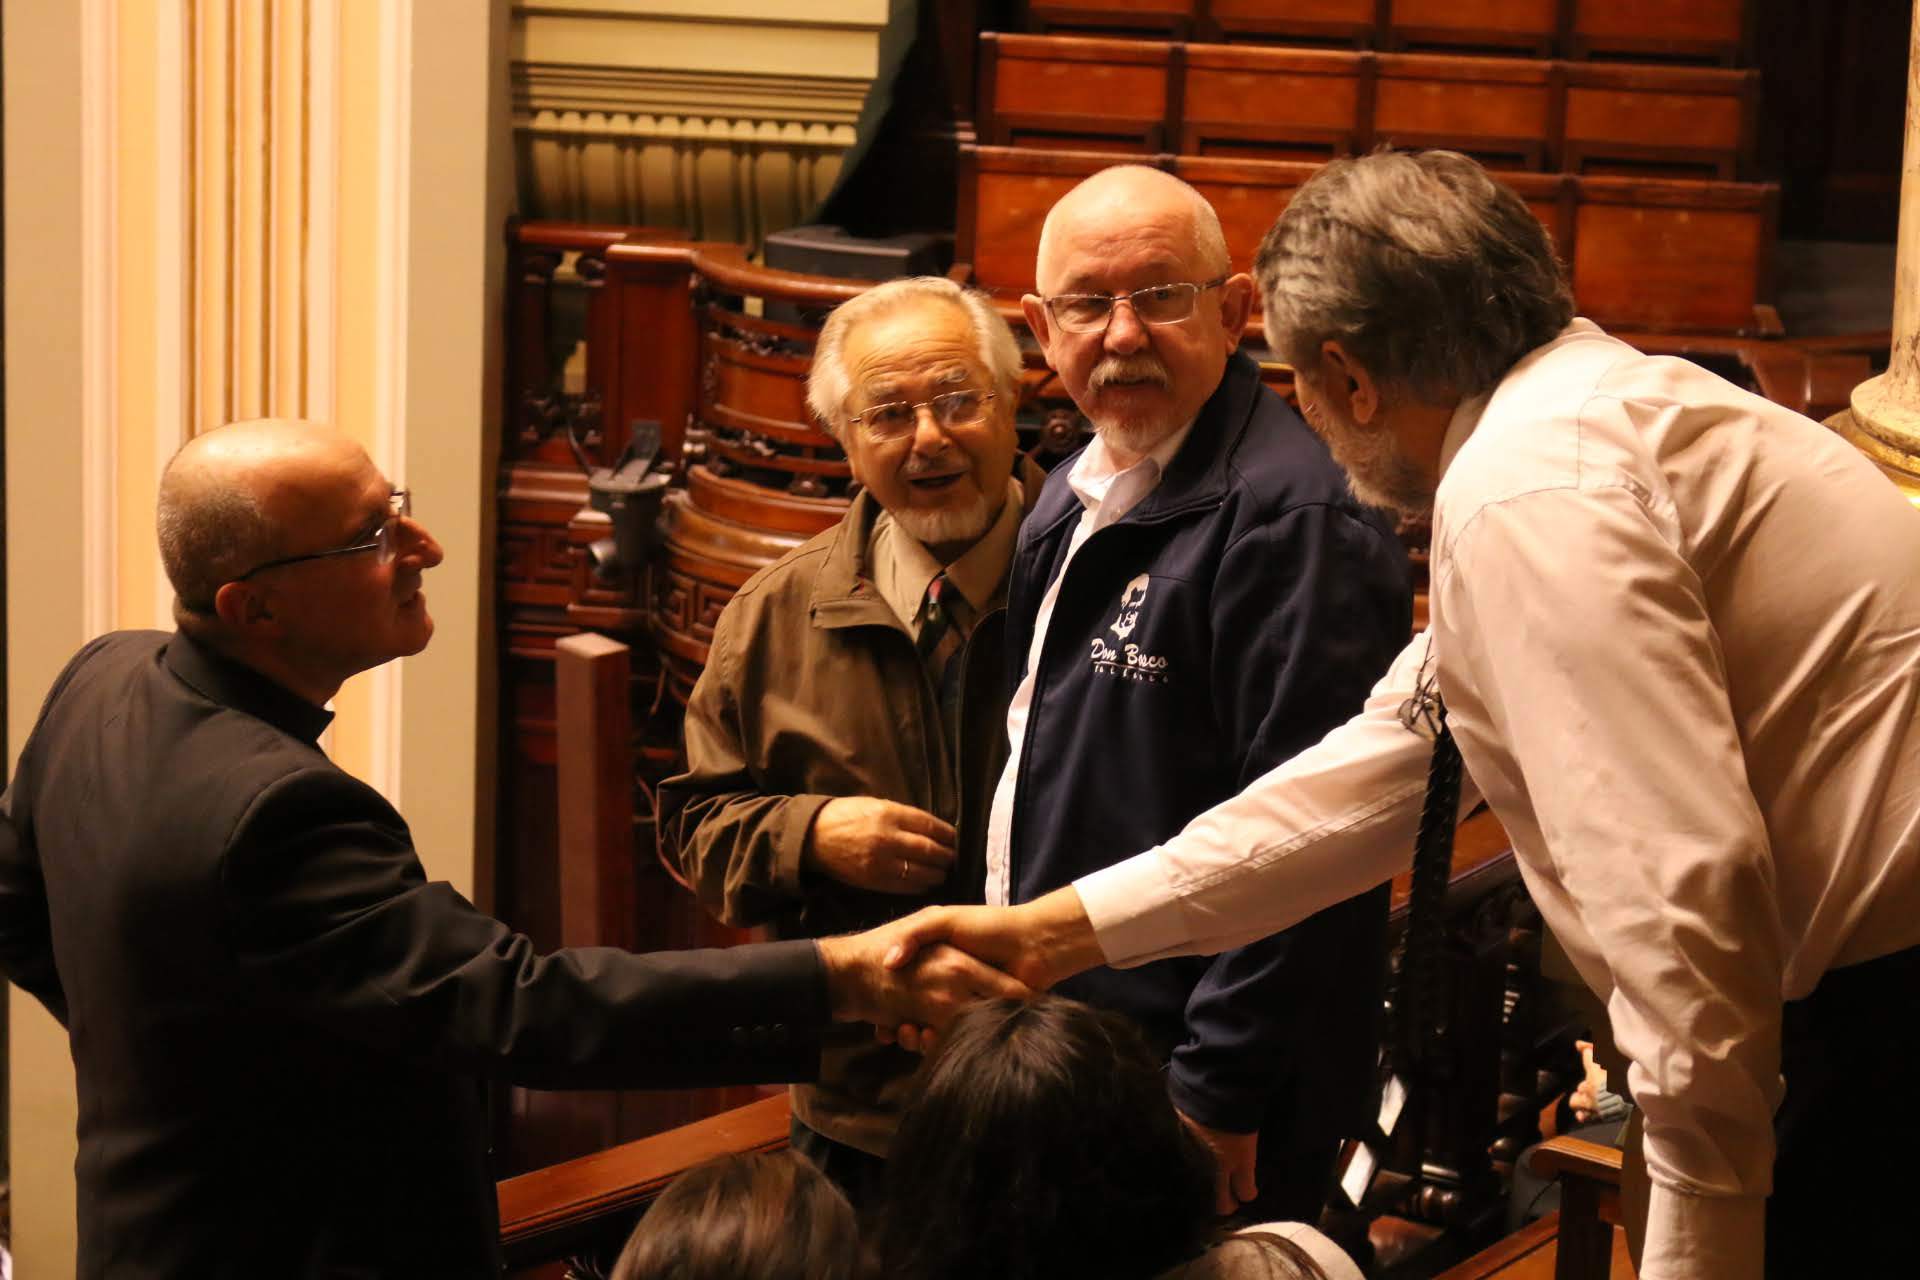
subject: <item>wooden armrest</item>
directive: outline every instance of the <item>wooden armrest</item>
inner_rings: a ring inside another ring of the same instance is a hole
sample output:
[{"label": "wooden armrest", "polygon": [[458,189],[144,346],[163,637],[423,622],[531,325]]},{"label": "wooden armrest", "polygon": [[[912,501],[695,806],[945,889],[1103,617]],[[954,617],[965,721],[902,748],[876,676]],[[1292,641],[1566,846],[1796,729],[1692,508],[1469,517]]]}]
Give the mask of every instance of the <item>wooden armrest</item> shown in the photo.
[{"label": "wooden armrest", "polygon": [[790,1106],[788,1096],[781,1094],[662,1133],[505,1180],[497,1184],[501,1243],[511,1265],[560,1257],[610,1217],[632,1213],[658,1196],[671,1181],[687,1168],[726,1154],[778,1150],[788,1143]]},{"label": "wooden armrest", "polygon": [[1616,1188],[1620,1185],[1623,1154],[1619,1149],[1573,1137],[1561,1136],[1550,1139],[1536,1148],[1531,1157],[1532,1168],[1542,1176],[1550,1178],[1563,1176],[1582,1178]]}]

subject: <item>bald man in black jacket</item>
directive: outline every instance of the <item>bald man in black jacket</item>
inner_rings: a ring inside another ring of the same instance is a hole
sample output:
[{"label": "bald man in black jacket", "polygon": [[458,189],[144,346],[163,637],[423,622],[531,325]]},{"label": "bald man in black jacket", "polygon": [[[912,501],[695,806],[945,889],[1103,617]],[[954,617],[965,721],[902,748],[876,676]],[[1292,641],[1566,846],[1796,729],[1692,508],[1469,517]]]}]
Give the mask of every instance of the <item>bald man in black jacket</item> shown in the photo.
[{"label": "bald man in black jacket", "polygon": [[331,717],[323,706],[349,674],[424,648],[433,628],[419,584],[441,549],[359,447],[325,427],[250,422],[197,438],[170,465],[160,499],[162,557],[176,591],[177,631],[112,633],[83,648],[55,683],[0,807],[0,967],[69,1028],[79,1087],[80,1277],[483,1276],[499,1274],[496,1205],[488,1162],[483,1077],[540,1087],[650,1086],[806,1079],[817,1069],[819,1032],[833,1018],[895,1021],[915,1003],[935,1014],[1010,982],[953,952],[911,985],[881,975],[886,934],[648,956],[585,948],[545,955],[423,872],[403,819],[376,791],[334,766],[315,743]]}]

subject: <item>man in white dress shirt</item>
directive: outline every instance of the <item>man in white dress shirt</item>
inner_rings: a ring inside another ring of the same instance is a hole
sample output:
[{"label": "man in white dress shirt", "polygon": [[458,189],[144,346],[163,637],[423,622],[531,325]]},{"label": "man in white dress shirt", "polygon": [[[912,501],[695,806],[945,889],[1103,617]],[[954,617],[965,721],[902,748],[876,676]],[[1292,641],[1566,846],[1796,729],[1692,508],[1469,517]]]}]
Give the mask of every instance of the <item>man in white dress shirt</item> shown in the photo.
[{"label": "man in white dress shirt", "polygon": [[1044,982],[1094,963],[1126,964],[1241,945],[1405,866],[1432,743],[1401,725],[1401,704],[1436,680],[1470,778],[1509,832],[1534,900],[1608,1010],[1646,1124],[1643,1149],[1651,1180],[1642,1280],[1814,1276],[1843,1256],[1870,1260],[1845,1274],[1893,1275],[1908,1265],[1897,1159],[1920,1127],[1903,1087],[1920,1038],[1920,518],[1873,466],[1820,426],[1677,359],[1647,357],[1576,318],[1546,235],[1518,198],[1465,157],[1436,151],[1334,162],[1299,191],[1256,260],[1270,341],[1298,368],[1301,405],[1366,496],[1433,515],[1431,626],[1396,660],[1360,715],[1146,853],[1009,912],[928,915],[919,936],[952,938]]}]

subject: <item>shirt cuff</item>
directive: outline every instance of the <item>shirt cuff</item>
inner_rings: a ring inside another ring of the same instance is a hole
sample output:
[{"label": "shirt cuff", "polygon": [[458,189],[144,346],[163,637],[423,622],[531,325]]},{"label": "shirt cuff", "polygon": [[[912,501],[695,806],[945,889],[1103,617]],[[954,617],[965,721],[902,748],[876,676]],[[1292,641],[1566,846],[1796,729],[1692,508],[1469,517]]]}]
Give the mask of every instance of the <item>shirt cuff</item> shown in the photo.
[{"label": "shirt cuff", "polygon": [[1169,952],[1190,941],[1182,909],[1159,846],[1072,882],[1108,963],[1117,967],[1136,965]]},{"label": "shirt cuff", "polygon": [[1647,1234],[1639,1280],[1760,1280],[1764,1269],[1765,1196],[1695,1196],[1656,1183],[1649,1188]]}]

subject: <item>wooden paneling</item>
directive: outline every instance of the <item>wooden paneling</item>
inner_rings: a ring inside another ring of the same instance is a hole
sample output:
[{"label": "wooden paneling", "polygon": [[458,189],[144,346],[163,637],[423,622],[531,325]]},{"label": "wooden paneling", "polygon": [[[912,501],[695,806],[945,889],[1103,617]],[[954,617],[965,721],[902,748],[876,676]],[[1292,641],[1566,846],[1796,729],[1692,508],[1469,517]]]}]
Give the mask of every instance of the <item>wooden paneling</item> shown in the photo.
[{"label": "wooden paneling", "polygon": [[1751,167],[1758,79],[1753,71],[1624,63],[1591,63],[1425,53],[1376,54],[1341,50],[988,34],[981,36],[981,132],[990,145],[1307,160],[1363,152],[1379,144],[1460,149],[1495,167],[1578,172],[1640,172],[1650,176],[1740,177]]},{"label": "wooden paneling", "polygon": [[1187,0],[1033,0],[1027,6],[1027,25],[1033,30],[1164,32],[1175,38],[1336,42],[1364,48],[1451,47],[1577,58],[1638,56],[1738,64],[1749,44],[1750,0]]},{"label": "wooden paneling", "polygon": [[1574,292],[1583,312],[1639,327],[1661,330],[1751,331],[1754,327],[1761,271],[1772,248],[1763,212],[1753,207],[1713,207],[1714,193],[1681,192],[1672,204],[1641,203],[1645,189],[1591,191],[1601,197],[1583,202],[1577,214],[1572,272]]},{"label": "wooden paneling", "polygon": [[1560,26],[1559,0],[1391,0],[1388,44],[1392,47],[1425,44],[1513,47],[1545,56],[1551,53]]},{"label": "wooden paneling", "polygon": [[1201,27],[1208,38],[1273,37],[1342,41],[1364,45],[1373,42],[1381,25],[1390,0],[1293,0],[1289,3],[1277,3],[1273,0],[1209,0],[1208,22]]},{"label": "wooden paneling", "polygon": [[981,103],[987,140],[1001,145],[1084,146],[1091,140],[1114,146],[1132,145],[1145,152],[1162,149],[1169,106],[1168,59],[1171,46],[1161,42],[1063,37],[999,37],[983,34]]},{"label": "wooden paneling", "polygon": [[1565,47],[1570,56],[1583,57],[1596,53],[1692,56],[1731,63],[1740,59],[1746,44],[1749,0],[1561,0],[1572,9],[1566,23]]},{"label": "wooden paneling", "polygon": [[1380,143],[1404,147],[1451,146],[1508,167],[1547,168],[1558,152],[1559,96],[1563,88],[1554,64],[1514,59],[1473,59],[1391,54],[1381,59],[1372,135]]},{"label": "wooden paneling", "polygon": [[1262,155],[1273,159],[1326,157],[1364,149],[1363,134],[1372,115],[1370,61],[1342,51],[1294,49],[1252,49],[1227,46],[1193,45],[1187,47],[1181,118],[1168,126],[1182,153],[1201,155]]},{"label": "wooden paneling", "polygon": [[1027,7],[1028,22],[1037,29],[1090,29],[1131,31],[1161,31],[1184,37],[1190,30],[1203,0],[1033,0]]}]

